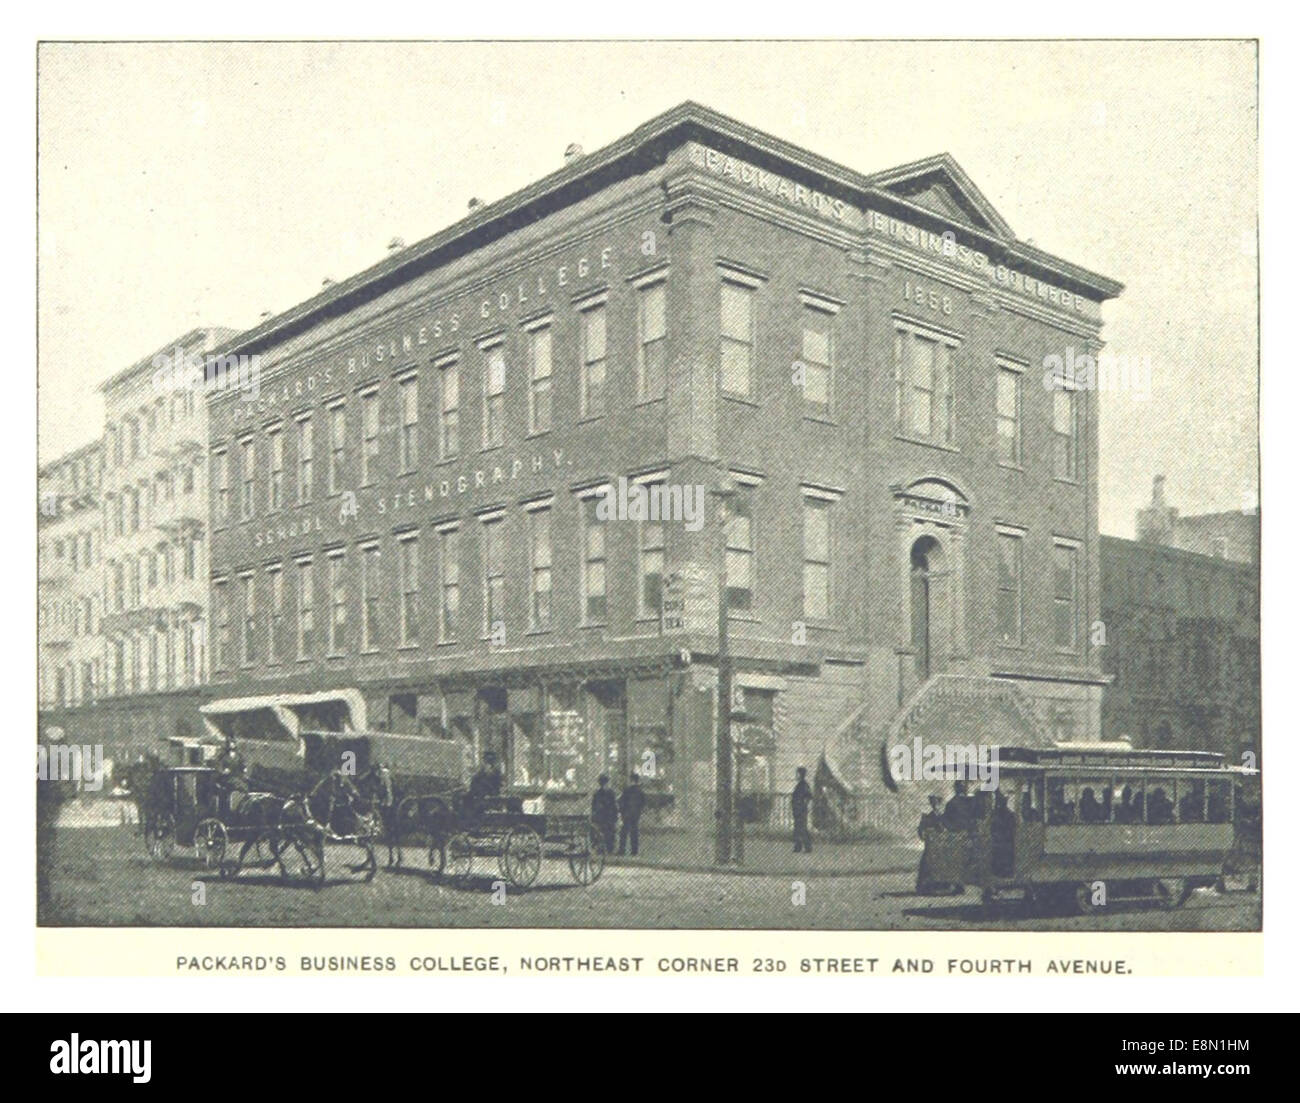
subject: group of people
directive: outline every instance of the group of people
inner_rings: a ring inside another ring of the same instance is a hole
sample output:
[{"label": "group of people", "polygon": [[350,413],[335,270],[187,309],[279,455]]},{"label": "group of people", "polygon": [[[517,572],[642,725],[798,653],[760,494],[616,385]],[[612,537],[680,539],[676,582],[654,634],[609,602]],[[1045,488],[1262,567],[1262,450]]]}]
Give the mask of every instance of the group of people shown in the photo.
[{"label": "group of people", "polygon": [[925,844],[918,870],[915,892],[922,895],[958,894],[971,876],[970,864],[977,859],[979,849],[972,844],[987,820],[990,848],[989,860],[995,873],[1009,874],[1014,866],[1015,817],[1005,794],[1000,791],[989,792],[983,788],[972,794],[965,780],[954,782],[953,796],[945,803],[939,795],[929,796],[930,810],[922,815],[916,832]]},{"label": "group of people", "polygon": [[591,804],[591,819],[601,836],[606,853],[615,853],[615,835],[617,830],[617,855],[629,853],[635,857],[639,851],[639,823],[646,804],[646,797],[638,773],[632,772],[622,792],[616,796],[606,773],[598,777],[598,788],[593,794]]}]

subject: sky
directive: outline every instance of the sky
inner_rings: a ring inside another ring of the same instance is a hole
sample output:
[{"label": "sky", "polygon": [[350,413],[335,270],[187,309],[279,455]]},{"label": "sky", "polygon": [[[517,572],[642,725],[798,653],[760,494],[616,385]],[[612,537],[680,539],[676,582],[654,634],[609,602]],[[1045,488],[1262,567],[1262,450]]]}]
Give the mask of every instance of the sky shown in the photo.
[{"label": "sky", "polygon": [[683,100],[692,99],[861,172],[874,171],[944,151],[951,153],[1021,239],[1125,283],[1124,294],[1104,307],[1106,346],[1138,384],[1101,393],[1101,529],[1128,537],[1157,472],[1167,476],[1167,498],[1185,513],[1250,507],[1257,492],[1256,58],[1253,43],[1032,42],[596,43],[43,45],[38,57],[38,431],[42,464],[102,432],[99,383],[197,325],[248,326],[381,259],[394,235],[412,243],[463,217],[469,198],[498,199],[559,167],[570,141],[594,151]]}]

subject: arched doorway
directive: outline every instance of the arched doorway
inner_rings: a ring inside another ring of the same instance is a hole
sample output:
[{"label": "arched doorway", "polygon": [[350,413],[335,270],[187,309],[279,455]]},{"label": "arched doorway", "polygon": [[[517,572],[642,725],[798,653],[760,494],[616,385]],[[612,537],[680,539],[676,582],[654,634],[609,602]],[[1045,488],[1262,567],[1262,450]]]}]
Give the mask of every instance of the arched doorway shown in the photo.
[{"label": "arched doorway", "polygon": [[926,535],[916,539],[911,548],[911,640],[917,678],[920,682],[928,679],[934,671],[933,653],[934,619],[938,583],[942,572],[943,548],[933,536]]}]

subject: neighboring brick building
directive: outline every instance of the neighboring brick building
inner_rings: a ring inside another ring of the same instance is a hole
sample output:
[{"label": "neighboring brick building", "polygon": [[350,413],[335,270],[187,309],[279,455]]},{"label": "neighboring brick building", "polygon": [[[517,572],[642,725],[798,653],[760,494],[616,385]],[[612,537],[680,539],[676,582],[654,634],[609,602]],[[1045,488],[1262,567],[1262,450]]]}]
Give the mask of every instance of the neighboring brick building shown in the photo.
[{"label": "neighboring brick building", "polygon": [[1182,518],[1164,500],[1163,477],[1156,476],[1152,504],[1137,513],[1138,541],[1101,537],[1102,607],[1108,643],[1102,652],[1103,667],[1113,679],[1103,699],[1103,728],[1108,738],[1130,737],[1136,745],[1220,751],[1238,760],[1244,750],[1258,755],[1261,730],[1259,624],[1258,512],[1213,514]]},{"label": "neighboring brick building", "polygon": [[[1043,386],[1048,358],[1099,347],[1100,308],[1121,286],[1020,241],[948,155],[864,176],[690,103],[372,267],[227,343],[222,353],[259,356],[260,401],[211,394],[213,693],[233,699],[307,693],[289,710],[270,699],[236,702],[227,729],[266,735],[300,723],[350,723],[461,740],[468,754],[498,748],[515,791],[584,800],[599,773],[643,768],[657,817],[676,824],[712,822],[719,565],[727,564],[730,647],[747,714],[737,729],[741,786],[749,795],[789,789],[795,766],[826,758],[852,789],[878,785],[880,741],[946,716],[951,736],[970,738],[968,700],[1007,699],[1021,738],[1099,735],[1102,673],[1089,628],[1098,617],[1096,392]],[[600,518],[606,487],[625,502],[635,486],[673,490],[705,512],[665,524]],[[734,489],[725,535],[708,491]]]},{"label": "neighboring brick building", "polygon": [[41,710],[75,707],[95,701],[103,687],[102,592],[102,517],[100,505],[102,470],[102,441],[97,440],[43,466],[38,473],[38,701]]}]

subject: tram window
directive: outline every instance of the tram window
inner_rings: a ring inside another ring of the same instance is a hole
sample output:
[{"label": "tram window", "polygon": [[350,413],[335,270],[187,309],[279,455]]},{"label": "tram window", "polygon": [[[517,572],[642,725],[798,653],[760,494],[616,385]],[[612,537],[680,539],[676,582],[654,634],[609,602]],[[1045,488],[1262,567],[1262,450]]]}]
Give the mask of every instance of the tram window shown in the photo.
[{"label": "tram window", "polygon": [[1043,792],[1043,784],[1041,780],[1026,782],[1020,799],[1020,806],[1021,818],[1026,822],[1039,822],[1042,818]]},{"label": "tram window", "polygon": [[1206,790],[1205,781],[1198,779],[1182,779],[1179,783],[1178,818],[1180,822],[1188,823],[1205,821],[1205,802]]},{"label": "tram window", "polygon": [[1115,823],[1128,824],[1142,823],[1145,819],[1144,811],[1145,805],[1144,784],[1140,779],[1122,784],[1118,801],[1115,805],[1113,817]]},{"label": "tram window", "polygon": [[1172,787],[1171,783],[1164,785],[1153,785],[1149,792],[1146,804],[1146,822],[1155,825],[1162,825],[1174,823],[1174,802],[1170,794]]},{"label": "tram window", "polygon": [[1219,780],[1209,782],[1206,821],[1212,823],[1225,823],[1230,822],[1231,814],[1231,785],[1228,780]]},{"label": "tram window", "polygon": [[1077,812],[1079,823],[1105,823],[1110,821],[1112,800],[1110,780],[1106,778],[1081,780],[1077,784],[1078,793],[1077,804]]},{"label": "tram window", "polygon": [[1047,784],[1047,822],[1053,825],[1068,824],[1074,822],[1076,803],[1077,787],[1060,780],[1049,780]]}]

